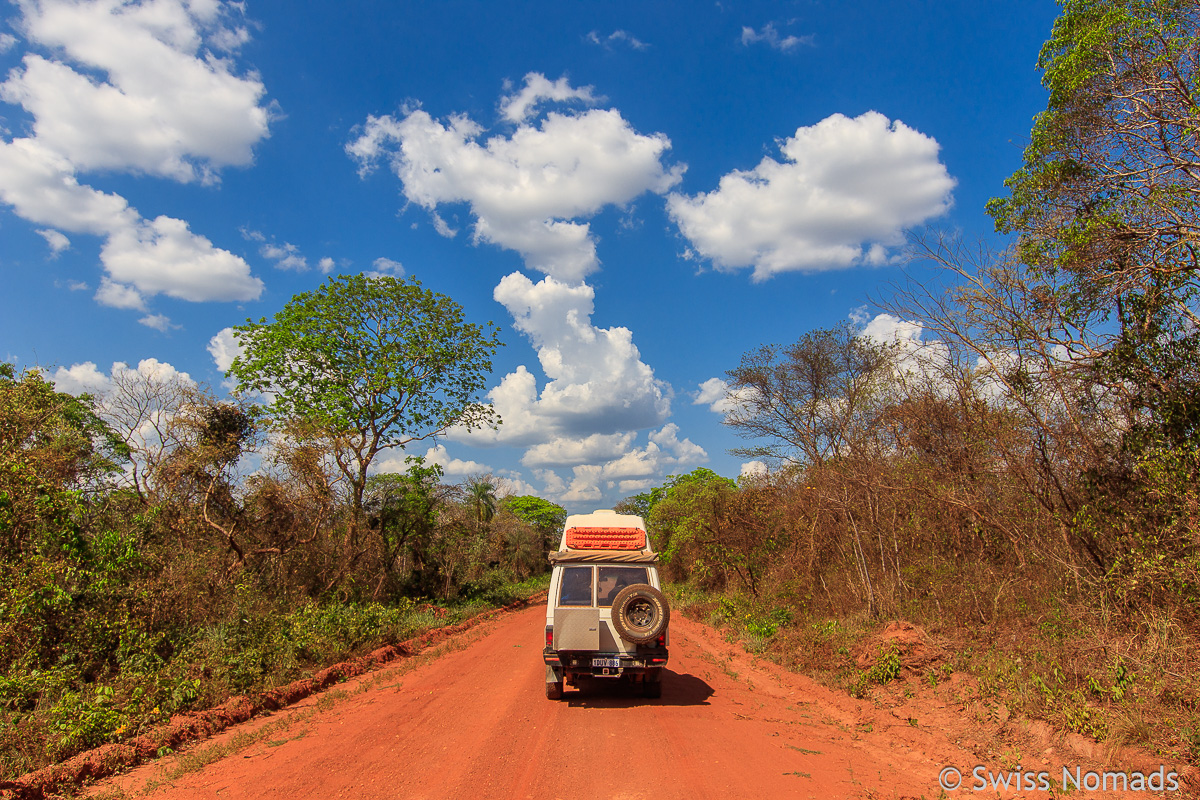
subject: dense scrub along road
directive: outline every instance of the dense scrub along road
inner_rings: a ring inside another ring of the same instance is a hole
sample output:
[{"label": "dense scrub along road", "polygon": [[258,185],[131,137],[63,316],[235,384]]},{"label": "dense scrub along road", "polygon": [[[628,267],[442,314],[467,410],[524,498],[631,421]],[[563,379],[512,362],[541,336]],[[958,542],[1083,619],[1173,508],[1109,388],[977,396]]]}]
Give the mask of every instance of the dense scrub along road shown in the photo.
[{"label": "dense scrub along road", "polygon": [[[952,699],[918,698],[914,707],[888,709],[837,693],[751,657],[712,628],[675,614],[671,626],[671,657],[660,700],[643,699],[635,687],[597,680],[554,701],[544,698],[543,636],[544,607],[536,606],[501,615],[450,640],[437,657],[393,665],[267,718],[260,719],[95,788],[91,793],[111,793],[115,786],[130,795],[163,798],[472,798],[559,798],[574,800],[656,798],[933,798],[939,796],[938,778],[943,767],[958,766],[964,777],[961,796],[997,796],[970,791],[971,771],[981,759],[967,748],[979,728]],[[207,766],[178,776],[167,773],[200,751],[225,743],[227,755]],[[1025,763],[1025,769],[1061,770],[1062,756],[1051,765]],[[1049,797],[1046,793],[999,792],[1001,796]],[[252,743],[234,748],[237,736]]]}]

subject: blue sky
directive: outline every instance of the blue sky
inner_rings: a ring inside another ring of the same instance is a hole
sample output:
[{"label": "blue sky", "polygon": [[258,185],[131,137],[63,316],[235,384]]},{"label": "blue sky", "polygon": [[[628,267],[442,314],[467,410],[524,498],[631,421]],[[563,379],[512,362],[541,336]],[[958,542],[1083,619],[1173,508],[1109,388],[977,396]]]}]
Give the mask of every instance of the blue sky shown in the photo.
[{"label": "blue sky", "polygon": [[750,468],[727,451],[741,443],[721,424],[721,377],[759,344],[793,342],[806,331],[863,318],[882,336],[898,322],[859,310],[903,275],[897,257],[906,232],[931,227],[995,239],[983,205],[1017,167],[1033,118],[1046,104],[1035,61],[1058,10],[1052,2],[550,3],[338,3],[18,0],[0,11],[0,252],[0,359],[47,370],[62,389],[103,394],[116,372],[184,373],[219,390],[232,349],[228,326],[275,313],[293,294],[315,288],[330,274],[370,271],[412,275],[504,329],[488,395],[506,421],[499,432],[415,444],[407,451],[442,463],[450,480],[487,471],[504,478],[513,492],[538,494],[576,511],[601,507],[702,464],[730,477]]}]

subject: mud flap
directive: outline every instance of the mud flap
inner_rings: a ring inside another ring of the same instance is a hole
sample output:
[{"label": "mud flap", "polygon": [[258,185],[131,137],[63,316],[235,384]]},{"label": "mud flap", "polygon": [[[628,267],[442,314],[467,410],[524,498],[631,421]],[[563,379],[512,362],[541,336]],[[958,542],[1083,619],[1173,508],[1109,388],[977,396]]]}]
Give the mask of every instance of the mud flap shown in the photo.
[{"label": "mud flap", "polygon": [[545,694],[546,699],[555,700],[561,699],[563,695],[563,671],[561,667],[556,667],[546,664],[546,671]]}]

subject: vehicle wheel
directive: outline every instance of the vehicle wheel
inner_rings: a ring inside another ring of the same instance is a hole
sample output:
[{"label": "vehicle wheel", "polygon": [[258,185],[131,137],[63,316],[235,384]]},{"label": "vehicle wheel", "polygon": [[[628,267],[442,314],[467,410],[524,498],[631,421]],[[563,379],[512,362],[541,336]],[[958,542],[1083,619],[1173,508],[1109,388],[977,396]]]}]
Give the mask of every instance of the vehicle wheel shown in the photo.
[{"label": "vehicle wheel", "polygon": [[624,639],[635,644],[647,644],[652,642],[666,630],[669,619],[669,606],[666,599],[660,591],[647,584],[635,584],[624,588],[618,593],[613,602],[611,614],[611,621],[618,634]]},{"label": "vehicle wheel", "polygon": [[644,697],[654,699],[661,698],[662,688],[661,680],[645,680],[642,686],[642,693]]},{"label": "vehicle wheel", "polygon": [[560,699],[563,695],[563,682],[547,682],[545,685],[545,691],[547,699],[555,700]]}]

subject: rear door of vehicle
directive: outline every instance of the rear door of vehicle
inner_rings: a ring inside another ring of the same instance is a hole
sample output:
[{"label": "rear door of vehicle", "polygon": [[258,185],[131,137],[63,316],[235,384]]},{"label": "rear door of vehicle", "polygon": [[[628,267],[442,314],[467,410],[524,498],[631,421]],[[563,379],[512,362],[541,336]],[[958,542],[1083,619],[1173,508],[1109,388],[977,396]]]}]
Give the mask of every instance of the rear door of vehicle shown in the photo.
[{"label": "rear door of vehicle", "polygon": [[646,565],[622,563],[596,565],[595,585],[596,589],[596,606],[599,613],[600,627],[600,638],[599,645],[602,652],[626,653],[631,654],[636,651],[636,645],[621,638],[612,625],[612,601],[621,590],[629,585],[649,583],[651,579],[650,571]]}]

